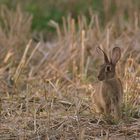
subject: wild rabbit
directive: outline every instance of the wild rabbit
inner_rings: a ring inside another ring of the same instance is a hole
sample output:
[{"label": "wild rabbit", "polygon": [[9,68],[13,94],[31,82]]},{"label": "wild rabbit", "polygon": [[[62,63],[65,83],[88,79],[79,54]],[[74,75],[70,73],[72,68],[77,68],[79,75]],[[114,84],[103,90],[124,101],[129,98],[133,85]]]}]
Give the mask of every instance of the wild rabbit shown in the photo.
[{"label": "wild rabbit", "polygon": [[98,113],[101,113],[107,116],[113,115],[115,119],[119,119],[121,116],[121,107],[123,96],[123,89],[122,84],[120,80],[116,75],[116,69],[115,71],[116,65],[121,56],[121,51],[119,47],[116,47],[112,49],[112,55],[109,61],[107,54],[99,47],[97,48],[100,52],[101,51],[104,56],[104,62],[103,66],[102,64],[98,75],[98,79],[100,82],[97,86],[95,92],[92,96],[93,102],[94,102],[95,108]]}]

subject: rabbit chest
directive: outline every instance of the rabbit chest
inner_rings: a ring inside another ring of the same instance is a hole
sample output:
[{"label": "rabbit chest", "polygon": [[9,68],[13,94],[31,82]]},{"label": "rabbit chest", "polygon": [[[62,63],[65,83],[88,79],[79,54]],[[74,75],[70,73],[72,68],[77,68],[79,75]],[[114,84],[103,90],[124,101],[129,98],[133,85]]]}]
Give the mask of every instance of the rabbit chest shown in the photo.
[{"label": "rabbit chest", "polygon": [[102,98],[101,96],[102,100],[104,100],[110,102],[116,103],[120,102],[121,94],[122,96],[122,91],[121,84],[119,79],[110,79],[112,80],[104,81],[102,82],[101,87],[101,93],[100,91]]}]

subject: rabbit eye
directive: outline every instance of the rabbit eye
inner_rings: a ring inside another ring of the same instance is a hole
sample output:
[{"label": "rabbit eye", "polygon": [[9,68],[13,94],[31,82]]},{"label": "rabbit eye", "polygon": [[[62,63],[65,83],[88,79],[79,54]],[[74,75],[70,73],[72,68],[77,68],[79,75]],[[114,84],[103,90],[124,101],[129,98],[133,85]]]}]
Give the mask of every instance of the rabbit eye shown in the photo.
[{"label": "rabbit eye", "polygon": [[112,70],[111,66],[106,66],[106,67],[105,71],[108,72],[110,72]]}]

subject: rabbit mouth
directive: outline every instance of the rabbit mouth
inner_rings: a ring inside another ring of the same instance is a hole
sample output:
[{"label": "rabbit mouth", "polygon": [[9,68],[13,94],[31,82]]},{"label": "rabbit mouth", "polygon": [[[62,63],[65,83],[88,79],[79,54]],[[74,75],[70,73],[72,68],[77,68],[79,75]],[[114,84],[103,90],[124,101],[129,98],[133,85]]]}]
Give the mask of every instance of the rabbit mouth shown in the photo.
[{"label": "rabbit mouth", "polygon": [[98,80],[101,81],[105,80],[104,79],[104,77],[98,76]]}]

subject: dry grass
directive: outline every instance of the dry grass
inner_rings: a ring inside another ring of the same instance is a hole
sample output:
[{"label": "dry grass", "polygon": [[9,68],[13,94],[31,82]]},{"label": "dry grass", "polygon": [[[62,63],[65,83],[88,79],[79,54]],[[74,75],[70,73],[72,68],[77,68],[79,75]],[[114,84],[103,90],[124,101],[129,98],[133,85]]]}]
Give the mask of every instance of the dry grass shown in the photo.
[{"label": "dry grass", "polygon": [[[97,15],[91,15],[91,19],[88,24],[86,17],[82,16],[78,17],[77,22],[69,16],[63,19],[63,26],[61,29],[55,21],[50,21],[50,25],[56,28],[58,38],[51,42],[47,42],[45,43],[41,41],[37,44],[30,39],[26,46],[24,46],[24,52],[16,54],[20,59],[17,64],[11,62],[16,58],[8,51],[13,48],[11,46],[4,50],[6,56],[1,58],[0,79],[0,139],[30,139],[57,140],[55,139],[67,140],[104,139],[139,139],[140,135],[140,112],[139,108],[140,104],[140,46],[139,48],[140,40],[139,16],[136,16],[131,22],[118,19],[110,21],[103,30],[101,27]],[[124,97],[123,118],[120,122],[101,120],[93,113],[91,103],[90,94],[93,92],[99,65],[102,59],[96,51],[98,45],[102,46],[103,50],[109,51],[111,47],[118,46],[122,48],[122,57],[118,67],[118,74],[121,78],[123,82],[125,95]],[[9,40],[3,44],[7,45]],[[17,50],[11,51],[15,54]],[[117,20],[122,24],[118,24]],[[1,32],[6,33],[1,30]]]},{"label": "dry grass", "polygon": [[[21,56],[24,50],[25,46],[28,41],[28,40],[31,36],[30,29],[31,31],[32,16],[31,16],[25,12],[22,11],[19,5],[17,7],[15,11],[9,10],[6,6],[2,5],[0,5],[0,33],[1,37],[0,38],[0,61],[3,61],[4,59],[4,63],[8,63],[8,59],[12,58],[14,60],[10,62],[13,63],[18,63]],[[5,57],[9,56],[8,57],[8,58]]]}]

